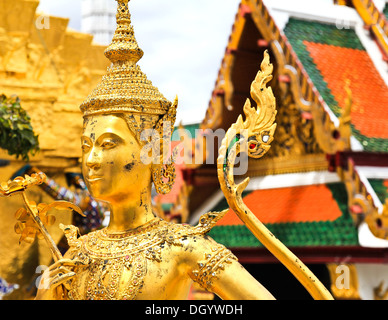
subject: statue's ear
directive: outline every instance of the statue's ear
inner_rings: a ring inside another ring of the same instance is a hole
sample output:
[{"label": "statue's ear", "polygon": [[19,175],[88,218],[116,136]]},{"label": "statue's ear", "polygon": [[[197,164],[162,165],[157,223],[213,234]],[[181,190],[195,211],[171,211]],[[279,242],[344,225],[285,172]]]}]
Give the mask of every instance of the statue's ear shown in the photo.
[{"label": "statue's ear", "polygon": [[161,146],[160,147],[163,154],[163,155],[167,156],[169,150],[165,150],[164,146],[169,145],[171,140],[172,135],[173,133],[176,120],[177,109],[178,105],[178,97],[176,97],[171,105],[168,110],[158,122],[156,125],[155,129],[159,135],[160,141]]}]

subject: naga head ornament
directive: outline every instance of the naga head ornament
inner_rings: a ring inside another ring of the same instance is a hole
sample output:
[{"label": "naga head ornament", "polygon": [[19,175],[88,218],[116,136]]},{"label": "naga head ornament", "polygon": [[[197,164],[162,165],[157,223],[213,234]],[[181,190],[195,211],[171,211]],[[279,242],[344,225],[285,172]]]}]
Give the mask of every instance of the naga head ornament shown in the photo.
[{"label": "naga head ornament", "polygon": [[273,65],[270,62],[269,53],[265,51],[263,60],[260,69],[251,85],[251,96],[257,105],[257,110],[251,106],[251,101],[247,99],[243,108],[246,118],[244,122],[241,115],[238,119],[236,125],[241,130],[247,130],[248,144],[248,153],[251,158],[259,158],[268,152],[271,146],[276,128],[277,124],[275,122],[277,112],[276,107],[276,100],[271,87],[266,86],[268,82],[272,80]]}]

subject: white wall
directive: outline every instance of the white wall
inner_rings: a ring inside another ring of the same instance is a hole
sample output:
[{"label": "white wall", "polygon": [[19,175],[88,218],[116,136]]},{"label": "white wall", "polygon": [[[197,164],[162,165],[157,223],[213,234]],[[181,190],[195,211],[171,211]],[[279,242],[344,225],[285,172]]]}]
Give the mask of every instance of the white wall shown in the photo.
[{"label": "white wall", "polygon": [[384,264],[368,264],[360,263],[355,265],[357,270],[359,286],[359,291],[361,299],[366,300],[374,300],[374,288],[378,287],[382,281],[384,281],[383,290],[387,289],[388,281],[388,265]]}]

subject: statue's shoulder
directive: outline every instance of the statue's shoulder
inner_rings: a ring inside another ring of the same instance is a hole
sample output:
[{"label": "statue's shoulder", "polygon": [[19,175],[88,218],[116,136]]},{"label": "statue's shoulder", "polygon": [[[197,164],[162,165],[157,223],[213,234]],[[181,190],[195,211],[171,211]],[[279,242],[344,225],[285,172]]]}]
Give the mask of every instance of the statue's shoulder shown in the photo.
[{"label": "statue's shoulder", "polygon": [[181,257],[190,268],[189,275],[192,279],[205,289],[210,290],[214,280],[220,276],[224,269],[234,261],[238,261],[237,257],[227,248],[223,245],[215,241],[207,234],[228,211],[228,210],[220,212],[212,212],[202,215],[197,225],[193,226],[181,224],[169,224],[169,230],[166,234],[166,241],[172,244],[180,250]]},{"label": "statue's shoulder", "polygon": [[184,224],[168,223],[168,225],[165,239],[168,243],[177,245],[181,245],[183,241],[194,236],[205,236],[217,223],[228,211],[228,209],[221,212],[210,212],[205,214],[201,216],[197,225],[193,226],[188,224]]}]

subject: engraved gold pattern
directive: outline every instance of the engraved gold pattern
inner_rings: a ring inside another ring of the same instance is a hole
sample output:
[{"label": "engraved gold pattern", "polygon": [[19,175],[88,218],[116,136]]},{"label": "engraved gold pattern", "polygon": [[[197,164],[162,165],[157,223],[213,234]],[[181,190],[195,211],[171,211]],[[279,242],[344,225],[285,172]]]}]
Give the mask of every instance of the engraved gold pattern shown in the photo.
[{"label": "engraved gold pattern", "polygon": [[[143,285],[147,270],[147,261],[162,262],[162,251],[165,245],[182,246],[185,239],[190,235],[205,235],[227,211],[218,213],[209,213],[202,216],[199,224],[195,227],[185,225],[170,223],[158,218],[134,230],[120,233],[108,233],[106,229],[98,230],[76,240],[78,229],[72,226],[62,226],[71,248],[77,252],[74,258],[89,266],[88,274],[84,285],[80,276],[72,282],[68,298],[75,300],[130,300],[135,299]],[[234,259],[229,250],[220,245],[212,254],[213,259],[206,263],[206,268],[211,266],[212,270],[211,274],[221,272],[224,264]],[[193,280],[207,283],[211,281],[201,270],[201,277],[193,276]],[[84,286],[86,289],[83,297],[78,290]],[[212,262],[220,256],[223,258],[216,263]],[[126,284],[121,283],[124,278],[126,279]],[[125,271],[126,277],[122,276]]]},{"label": "engraved gold pattern", "polygon": [[198,268],[192,272],[192,279],[199,284],[205,289],[209,290],[212,286],[212,281],[217,278],[220,273],[224,270],[226,264],[230,264],[234,260],[238,260],[236,256],[232,254],[233,253],[222,245],[218,244],[213,247],[211,253],[205,253],[205,260],[198,262]]}]

